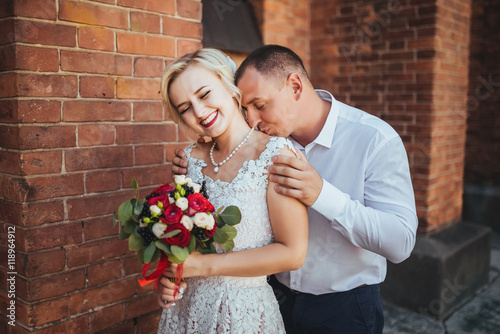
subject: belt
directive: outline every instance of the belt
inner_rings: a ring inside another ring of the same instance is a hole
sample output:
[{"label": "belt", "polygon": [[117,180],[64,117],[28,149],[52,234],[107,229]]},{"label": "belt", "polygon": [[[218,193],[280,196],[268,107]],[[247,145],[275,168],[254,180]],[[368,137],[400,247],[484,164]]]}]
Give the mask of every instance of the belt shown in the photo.
[{"label": "belt", "polygon": [[[303,294],[309,294],[307,293],[302,292],[289,288],[289,290],[293,293],[298,295]],[[355,288],[353,289],[355,289],[367,286],[367,284],[363,284],[359,286]]]}]

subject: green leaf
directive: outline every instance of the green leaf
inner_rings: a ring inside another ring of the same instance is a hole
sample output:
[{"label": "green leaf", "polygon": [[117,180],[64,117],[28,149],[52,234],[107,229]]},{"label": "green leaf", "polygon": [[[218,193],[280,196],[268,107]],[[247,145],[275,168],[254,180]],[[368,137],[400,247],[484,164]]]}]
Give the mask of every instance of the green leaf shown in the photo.
[{"label": "green leaf", "polygon": [[178,230],[174,230],[159,237],[159,239],[163,239],[167,238],[172,237],[180,233],[182,231]]},{"label": "green leaf", "polygon": [[160,253],[161,251],[157,248],[156,248],[153,256],[151,260],[151,262],[153,262],[157,261],[160,257]]},{"label": "green leaf", "polygon": [[131,219],[133,207],[130,200],[129,201],[123,202],[120,206],[118,210],[118,218],[122,223],[127,221]]},{"label": "green leaf", "polygon": [[184,262],[187,258],[189,256],[189,252],[186,247],[182,248],[178,246],[174,245],[172,245],[171,248],[171,250],[174,256],[182,262]]},{"label": "green leaf", "polygon": [[129,250],[140,250],[143,248],[144,244],[143,239],[139,236],[135,234],[131,234],[129,238]]},{"label": "green leaf", "polygon": [[139,186],[137,181],[134,176],[132,179],[132,181],[131,185],[133,189],[139,189]]},{"label": "green leaf", "polygon": [[137,201],[134,207],[134,209],[133,211],[135,215],[137,215],[141,214],[141,213],[143,209],[144,203],[146,201],[142,200],[139,200],[141,201]]},{"label": "green leaf", "polygon": [[146,263],[150,263],[154,254],[156,247],[154,243],[152,243],[147,247],[145,248],[144,253],[144,262]]},{"label": "green leaf", "polygon": [[191,254],[196,248],[196,238],[192,236],[191,236],[189,245],[187,246],[189,254]]},{"label": "green leaf", "polygon": [[220,229],[220,227],[225,226],[225,222],[222,219],[220,215],[219,216],[215,216],[215,220],[218,228],[219,227]]},{"label": "green leaf", "polygon": [[167,254],[167,256],[170,262],[172,262],[178,264],[185,262],[180,260],[174,255],[172,254]]},{"label": "green leaf", "polygon": [[213,244],[210,244],[209,247],[199,248],[198,247],[198,251],[202,254],[212,254],[216,253],[216,250]]},{"label": "green leaf", "polygon": [[124,223],[123,228],[124,231],[129,234],[133,234],[135,232],[136,228],[136,226],[132,220],[129,220]]},{"label": "green leaf", "polygon": [[210,254],[210,253],[209,249],[205,248],[199,248],[198,251],[202,254]]},{"label": "green leaf", "polygon": [[138,259],[141,264],[145,264],[144,259],[144,248],[142,249],[138,252]]},{"label": "green leaf", "polygon": [[227,240],[232,240],[235,238],[237,234],[237,229],[232,226],[226,225],[221,228],[221,230],[222,230],[226,233],[228,237]]},{"label": "green leaf", "polygon": [[216,212],[216,216],[220,215],[220,214],[224,208],[224,206],[220,207]]},{"label": "green leaf", "polygon": [[118,220],[116,216],[116,212],[113,211],[112,215],[113,223],[113,228],[115,227]]},{"label": "green leaf", "polygon": [[237,224],[240,223],[241,219],[241,213],[238,207],[234,206],[229,206],[221,213],[221,217],[225,223],[232,226]]},{"label": "green leaf", "polygon": [[196,238],[195,237],[196,241],[196,245],[197,244],[196,248],[199,249],[205,249],[209,247],[205,244],[205,242]]},{"label": "green leaf", "polygon": [[226,243],[220,244],[221,248],[225,251],[229,251],[233,249],[234,247],[234,241],[232,240],[227,240],[229,241],[224,242]]},{"label": "green leaf", "polygon": [[155,242],[156,247],[161,250],[167,254],[171,254],[170,246],[158,240]]},{"label": "green leaf", "polygon": [[220,228],[216,228],[216,230],[214,236],[214,241],[219,244],[222,244],[228,240],[228,236],[226,232]]},{"label": "green leaf", "polygon": [[125,240],[129,238],[130,234],[130,233],[125,232],[124,228],[121,228],[119,234],[119,236],[118,236],[120,240]]}]

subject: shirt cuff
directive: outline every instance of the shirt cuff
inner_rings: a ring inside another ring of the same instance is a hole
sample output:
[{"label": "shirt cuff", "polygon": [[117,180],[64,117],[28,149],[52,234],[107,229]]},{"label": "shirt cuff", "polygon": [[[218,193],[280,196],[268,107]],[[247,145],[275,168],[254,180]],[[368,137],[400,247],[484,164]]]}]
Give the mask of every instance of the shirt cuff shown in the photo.
[{"label": "shirt cuff", "polygon": [[313,209],[318,212],[331,221],[335,220],[344,210],[347,203],[347,198],[345,194],[337,188],[328,182],[323,178],[323,185],[320,193],[318,197],[311,207]]}]

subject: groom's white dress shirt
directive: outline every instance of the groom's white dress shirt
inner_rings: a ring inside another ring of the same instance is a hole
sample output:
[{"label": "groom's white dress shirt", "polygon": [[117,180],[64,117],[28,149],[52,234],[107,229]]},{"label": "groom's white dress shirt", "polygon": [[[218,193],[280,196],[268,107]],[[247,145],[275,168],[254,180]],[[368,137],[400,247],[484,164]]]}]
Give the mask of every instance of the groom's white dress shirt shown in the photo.
[{"label": "groom's white dress shirt", "polygon": [[409,256],[414,246],[417,226],[417,220],[414,195],[410,175],[407,155],[401,139],[394,129],[381,119],[335,100],[329,92],[317,89],[317,94],[324,100],[331,102],[331,108],[325,124],[317,138],[305,147],[292,140],[305,154],[309,162],[319,173],[323,179],[323,186],[320,195],[312,207],[308,208],[309,220],[309,243],[307,256],[304,264],[299,270],[277,274],[277,278],[291,289],[315,295],[349,290],[364,284],[370,285],[382,282],[386,275],[386,259],[396,263],[401,262]]}]

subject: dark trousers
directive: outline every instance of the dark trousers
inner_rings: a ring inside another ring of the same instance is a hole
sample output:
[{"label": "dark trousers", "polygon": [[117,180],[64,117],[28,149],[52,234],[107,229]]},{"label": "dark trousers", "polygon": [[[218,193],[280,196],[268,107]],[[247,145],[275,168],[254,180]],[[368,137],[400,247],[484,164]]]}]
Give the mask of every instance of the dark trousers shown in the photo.
[{"label": "dark trousers", "polygon": [[381,334],[384,326],[383,312],[379,285],[366,285],[348,291],[318,295],[292,292],[289,288],[281,284],[273,275],[269,282],[273,288],[279,303],[287,334],[311,333],[318,334],[326,333],[351,334],[365,333],[376,334]]}]

